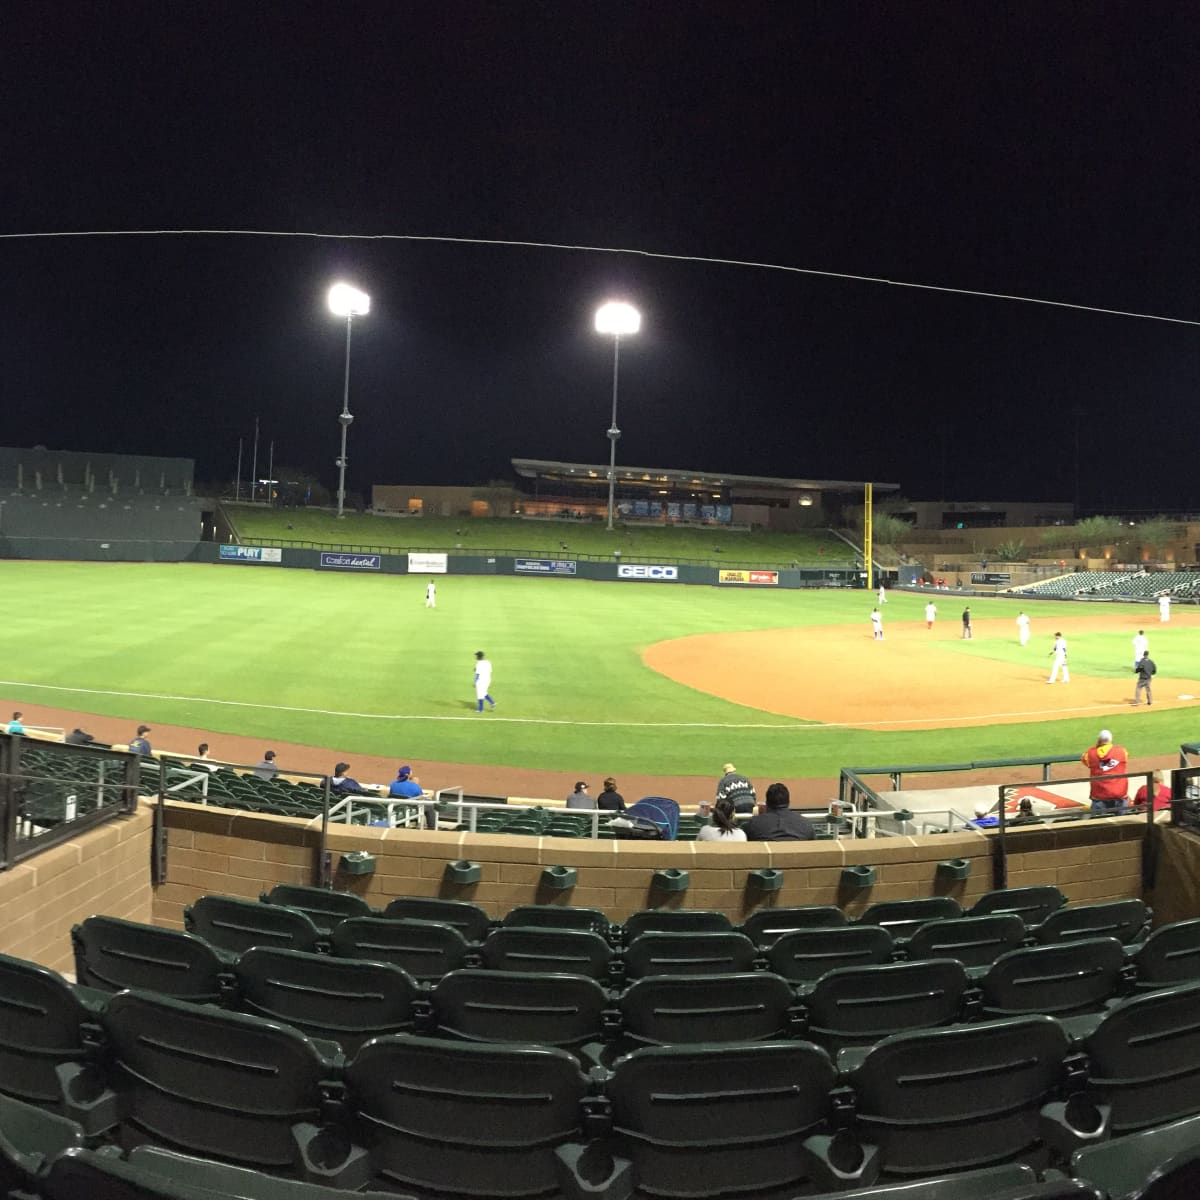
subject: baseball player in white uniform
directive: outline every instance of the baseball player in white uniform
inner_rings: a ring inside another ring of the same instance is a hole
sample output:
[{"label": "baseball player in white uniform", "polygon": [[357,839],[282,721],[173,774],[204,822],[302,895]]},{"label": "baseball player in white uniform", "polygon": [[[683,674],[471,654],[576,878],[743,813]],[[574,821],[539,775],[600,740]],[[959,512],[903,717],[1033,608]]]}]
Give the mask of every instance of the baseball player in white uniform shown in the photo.
[{"label": "baseball player in white uniform", "polygon": [[924,609],[925,618],[927,625],[927,629],[932,629],[936,616],[936,604],[932,601],[928,601]]},{"label": "baseball player in white uniform", "polygon": [[1133,665],[1135,669],[1142,658],[1148,651],[1148,639],[1144,633],[1144,630],[1139,630],[1132,640],[1133,652]]},{"label": "baseball player in white uniform", "polygon": [[477,712],[482,713],[485,700],[492,710],[496,708],[495,700],[490,696],[490,686],[492,675],[492,666],[482,650],[475,653],[475,667],[474,680],[477,704]]},{"label": "baseball player in white uniform", "polygon": [[1029,618],[1022,610],[1016,619],[1016,624],[1018,628],[1019,644],[1024,647],[1028,642],[1030,634],[1029,629]]},{"label": "baseball player in white uniform", "polygon": [[1053,663],[1051,676],[1046,682],[1050,684],[1057,682],[1060,671],[1062,676],[1062,682],[1067,683],[1071,682],[1067,662],[1067,643],[1061,632],[1056,632],[1052,651]]},{"label": "baseball player in white uniform", "polygon": [[436,609],[436,586],[434,581],[430,580],[426,587],[425,607],[428,609]]},{"label": "baseball player in white uniform", "polygon": [[881,605],[887,603],[887,598],[885,588],[883,584],[880,584],[878,592],[878,604]]},{"label": "baseball player in white uniform", "polygon": [[881,612],[877,606],[872,610],[871,619],[874,640],[884,640],[882,617]]},{"label": "baseball player in white uniform", "polygon": [[1170,614],[1171,596],[1165,593],[1159,596],[1158,603],[1161,623],[1168,623],[1170,620]]}]

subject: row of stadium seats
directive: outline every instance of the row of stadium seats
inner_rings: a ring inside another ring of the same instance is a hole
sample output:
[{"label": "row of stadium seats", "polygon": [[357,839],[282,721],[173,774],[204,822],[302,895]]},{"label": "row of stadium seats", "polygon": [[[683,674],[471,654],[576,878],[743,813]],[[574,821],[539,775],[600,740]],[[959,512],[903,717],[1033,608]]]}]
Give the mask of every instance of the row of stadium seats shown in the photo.
[{"label": "row of stadium seats", "polygon": [[[301,885],[278,885],[260,897],[263,902],[301,912],[324,934],[343,919],[378,915],[437,922],[455,927],[468,941],[479,942],[494,925],[533,925],[598,932],[615,944],[627,943],[645,932],[727,932],[735,928],[728,916],[720,911],[684,909],[646,909],[631,915],[623,924],[613,924],[597,909],[558,905],[520,905],[496,923],[484,909],[468,901],[421,897],[397,897],[380,913],[355,894]],[[1012,914],[1043,942],[1074,936],[1115,936],[1124,943],[1137,937],[1151,918],[1150,910],[1139,900],[1069,906],[1057,887],[1044,885],[986,892],[968,912],[972,917]],[[930,921],[962,918],[967,914],[953,897],[942,896],[872,903],[858,919],[857,924],[880,926],[897,938],[905,938]],[[738,929],[763,948],[783,934],[802,929],[846,925],[850,920],[840,907],[822,905],[757,909]],[[273,919],[267,914],[258,913],[260,921]]]},{"label": "row of stadium seats", "polygon": [[[593,932],[510,928],[494,931],[474,955],[438,955],[435,967],[408,948],[368,948],[365,957],[343,957],[258,946],[224,957],[193,935],[94,916],[75,929],[78,981],[101,994],[133,987],[197,1003],[214,1003],[275,1018],[349,1048],[377,1035],[410,1028],[478,1040],[530,1041],[579,1050],[590,1044],[608,1046],[608,1056],[639,1044],[807,1036],[833,1050],[870,1043],[894,1032],[1011,1015],[1048,1014],[1064,1018],[1075,1035],[1095,1024],[1093,1015],[1124,995],[1200,980],[1200,920],[1166,925],[1129,952],[1110,937],[1014,949],[971,971],[956,957],[892,959],[887,932],[862,928],[797,931],[778,940],[760,960],[740,933],[645,934],[619,957]],[[397,936],[422,938],[430,926],[400,921]],[[877,957],[863,951],[857,934],[874,935],[882,951]],[[723,1029],[711,1029],[712,1010],[726,1012]]]},{"label": "row of stadium seats", "polygon": [[[37,1026],[66,1030],[61,1014],[49,1010],[46,989],[26,1004],[9,1002],[0,1089],[77,1121],[83,1136],[127,1150],[142,1143],[351,1190],[375,1187],[424,1197],[780,1197],[1020,1163],[1038,1172],[1052,1165],[1088,1178],[1085,1159],[1113,1138],[1130,1138],[1116,1158],[1127,1166],[1151,1132],[1185,1149],[1200,1145],[1195,1123],[1177,1124],[1200,1114],[1200,983],[1130,997],[1104,1013],[1079,1041],[1044,1014],[893,1035],[835,1058],[805,1039],[643,1046],[588,1071],[560,1047],[405,1034],[373,1038],[347,1056],[283,1023],[127,990],[90,1007],[81,1000],[87,1030],[47,1048]],[[715,1034],[727,1028],[736,992],[712,997],[706,1017]]]}]

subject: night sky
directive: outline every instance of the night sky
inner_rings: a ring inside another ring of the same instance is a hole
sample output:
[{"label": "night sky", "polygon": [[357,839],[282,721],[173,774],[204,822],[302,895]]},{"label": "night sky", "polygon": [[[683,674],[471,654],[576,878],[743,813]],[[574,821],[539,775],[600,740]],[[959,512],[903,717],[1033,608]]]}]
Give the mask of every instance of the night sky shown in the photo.
[{"label": "night sky", "polygon": [[[0,233],[167,229],[245,229],[542,241],[756,261],[1199,320],[1200,9],[1184,3],[783,3],[561,0],[556,3],[39,3],[6,6],[0,48],[4,109]],[[1200,508],[1193,482],[1200,439],[1200,327],[743,267],[518,246],[207,235],[0,240],[4,444],[194,456],[199,480],[231,480],[240,436],[276,440],[276,460],[335,480],[345,326],[324,309],[327,286],[342,277],[372,294],[372,313],[354,326],[349,483],[474,483],[508,475],[511,456],[606,462],[612,343],[591,331],[594,307],[612,297],[640,306],[644,331],[621,345],[619,462],[749,474],[896,481],[910,498],[1073,500],[1078,444],[1084,510]]]}]

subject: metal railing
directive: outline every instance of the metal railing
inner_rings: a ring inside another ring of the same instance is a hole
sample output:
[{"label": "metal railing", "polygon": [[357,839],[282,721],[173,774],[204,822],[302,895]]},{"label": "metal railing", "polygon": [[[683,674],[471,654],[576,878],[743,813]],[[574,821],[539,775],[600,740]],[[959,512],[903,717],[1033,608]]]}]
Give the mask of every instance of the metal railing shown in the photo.
[{"label": "metal railing", "polygon": [[0,869],[6,868],[114,818],[137,810],[138,756],[101,747],[77,746],[0,734],[0,801],[4,816],[0,839]]}]

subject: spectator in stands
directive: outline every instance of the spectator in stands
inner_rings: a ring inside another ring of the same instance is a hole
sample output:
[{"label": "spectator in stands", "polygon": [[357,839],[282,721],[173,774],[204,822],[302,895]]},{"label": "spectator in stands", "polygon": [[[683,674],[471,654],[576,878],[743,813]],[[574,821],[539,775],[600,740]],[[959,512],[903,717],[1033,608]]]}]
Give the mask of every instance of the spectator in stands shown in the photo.
[{"label": "spectator in stands", "polygon": [[616,780],[612,777],[606,777],[603,782],[603,788],[601,796],[597,800],[597,807],[602,810],[613,811],[624,811],[626,806],[623,797],[617,789]]},{"label": "spectator in stands", "polygon": [[72,745],[88,745],[94,742],[94,736],[77,727],[64,736],[64,743]]},{"label": "spectator in stands", "polygon": [[391,783],[389,790],[389,798],[419,798],[424,794],[419,782],[414,776],[410,765],[404,765],[399,768],[397,779]]},{"label": "spectator in stands", "polygon": [[597,808],[596,799],[588,793],[588,784],[583,781],[578,781],[575,785],[574,792],[566,798],[565,807],[571,809],[593,810]]},{"label": "spectator in stands", "polygon": [[129,752],[149,757],[152,753],[152,747],[145,735],[151,731],[151,726],[138,725],[135,738],[130,741],[128,745]]},{"label": "spectator in stands", "polygon": [[756,793],[752,782],[746,777],[738,773],[733,763],[725,763],[722,768],[723,774],[717,785],[716,799],[728,798],[732,800],[736,812],[753,812],[757,801]]},{"label": "spectator in stands", "polygon": [[696,836],[698,841],[739,842],[747,841],[747,833],[737,825],[734,816],[735,810],[733,801],[728,798],[723,798],[716,801],[712,811],[711,823],[700,828]]},{"label": "spectator in stands", "polygon": [[196,759],[190,765],[195,768],[201,768],[209,770],[211,772],[216,772],[220,770],[220,766],[213,762],[209,761],[209,743],[199,743]]},{"label": "spectator in stands", "polygon": [[26,730],[22,723],[22,718],[23,714],[20,712],[13,712],[11,721],[6,725],[6,732],[10,734],[21,735],[25,734]]},{"label": "spectator in stands", "polygon": [[781,781],[769,785],[766,794],[766,804],[762,811],[748,822],[745,828],[748,841],[758,841],[812,840],[815,835],[815,828],[803,815],[790,809],[790,794],[788,789]]},{"label": "spectator in stands", "polygon": [[342,762],[336,764],[329,781],[331,790],[334,794],[341,795],[367,794],[367,790],[357,781],[349,776],[350,764]]},{"label": "spectator in stands", "polygon": [[[1171,787],[1164,782],[1164,776],[1161,770],[1153,771],[1154,797],[1153,807],[1155,811],[1168,810],[1171,804]],[[1144,809],[1146,804],[1147,789],[1144,783],[1134,794],[1133,807]]]},{"label": "spectator in stands", "polygon": [[1081,760],[1088,769],[1091,776],[1090,794],[1092,814],[1119,813],[1126,807],[1128,795],[1128,780],[1113,776],[1123,776],[1128,767],[1128,754],[1125,747],[1114,744],[1112,732],[1105,729],[1099,732],[1097,743],[1081,755]]},{"label": "spectator in stands", "polygon": [[272,780],[279,772],[279,768],[275,766],[276,752],[268,749],[264,754],[263,759],[254,767],[253,772],[257,778],[268,781]]}]

